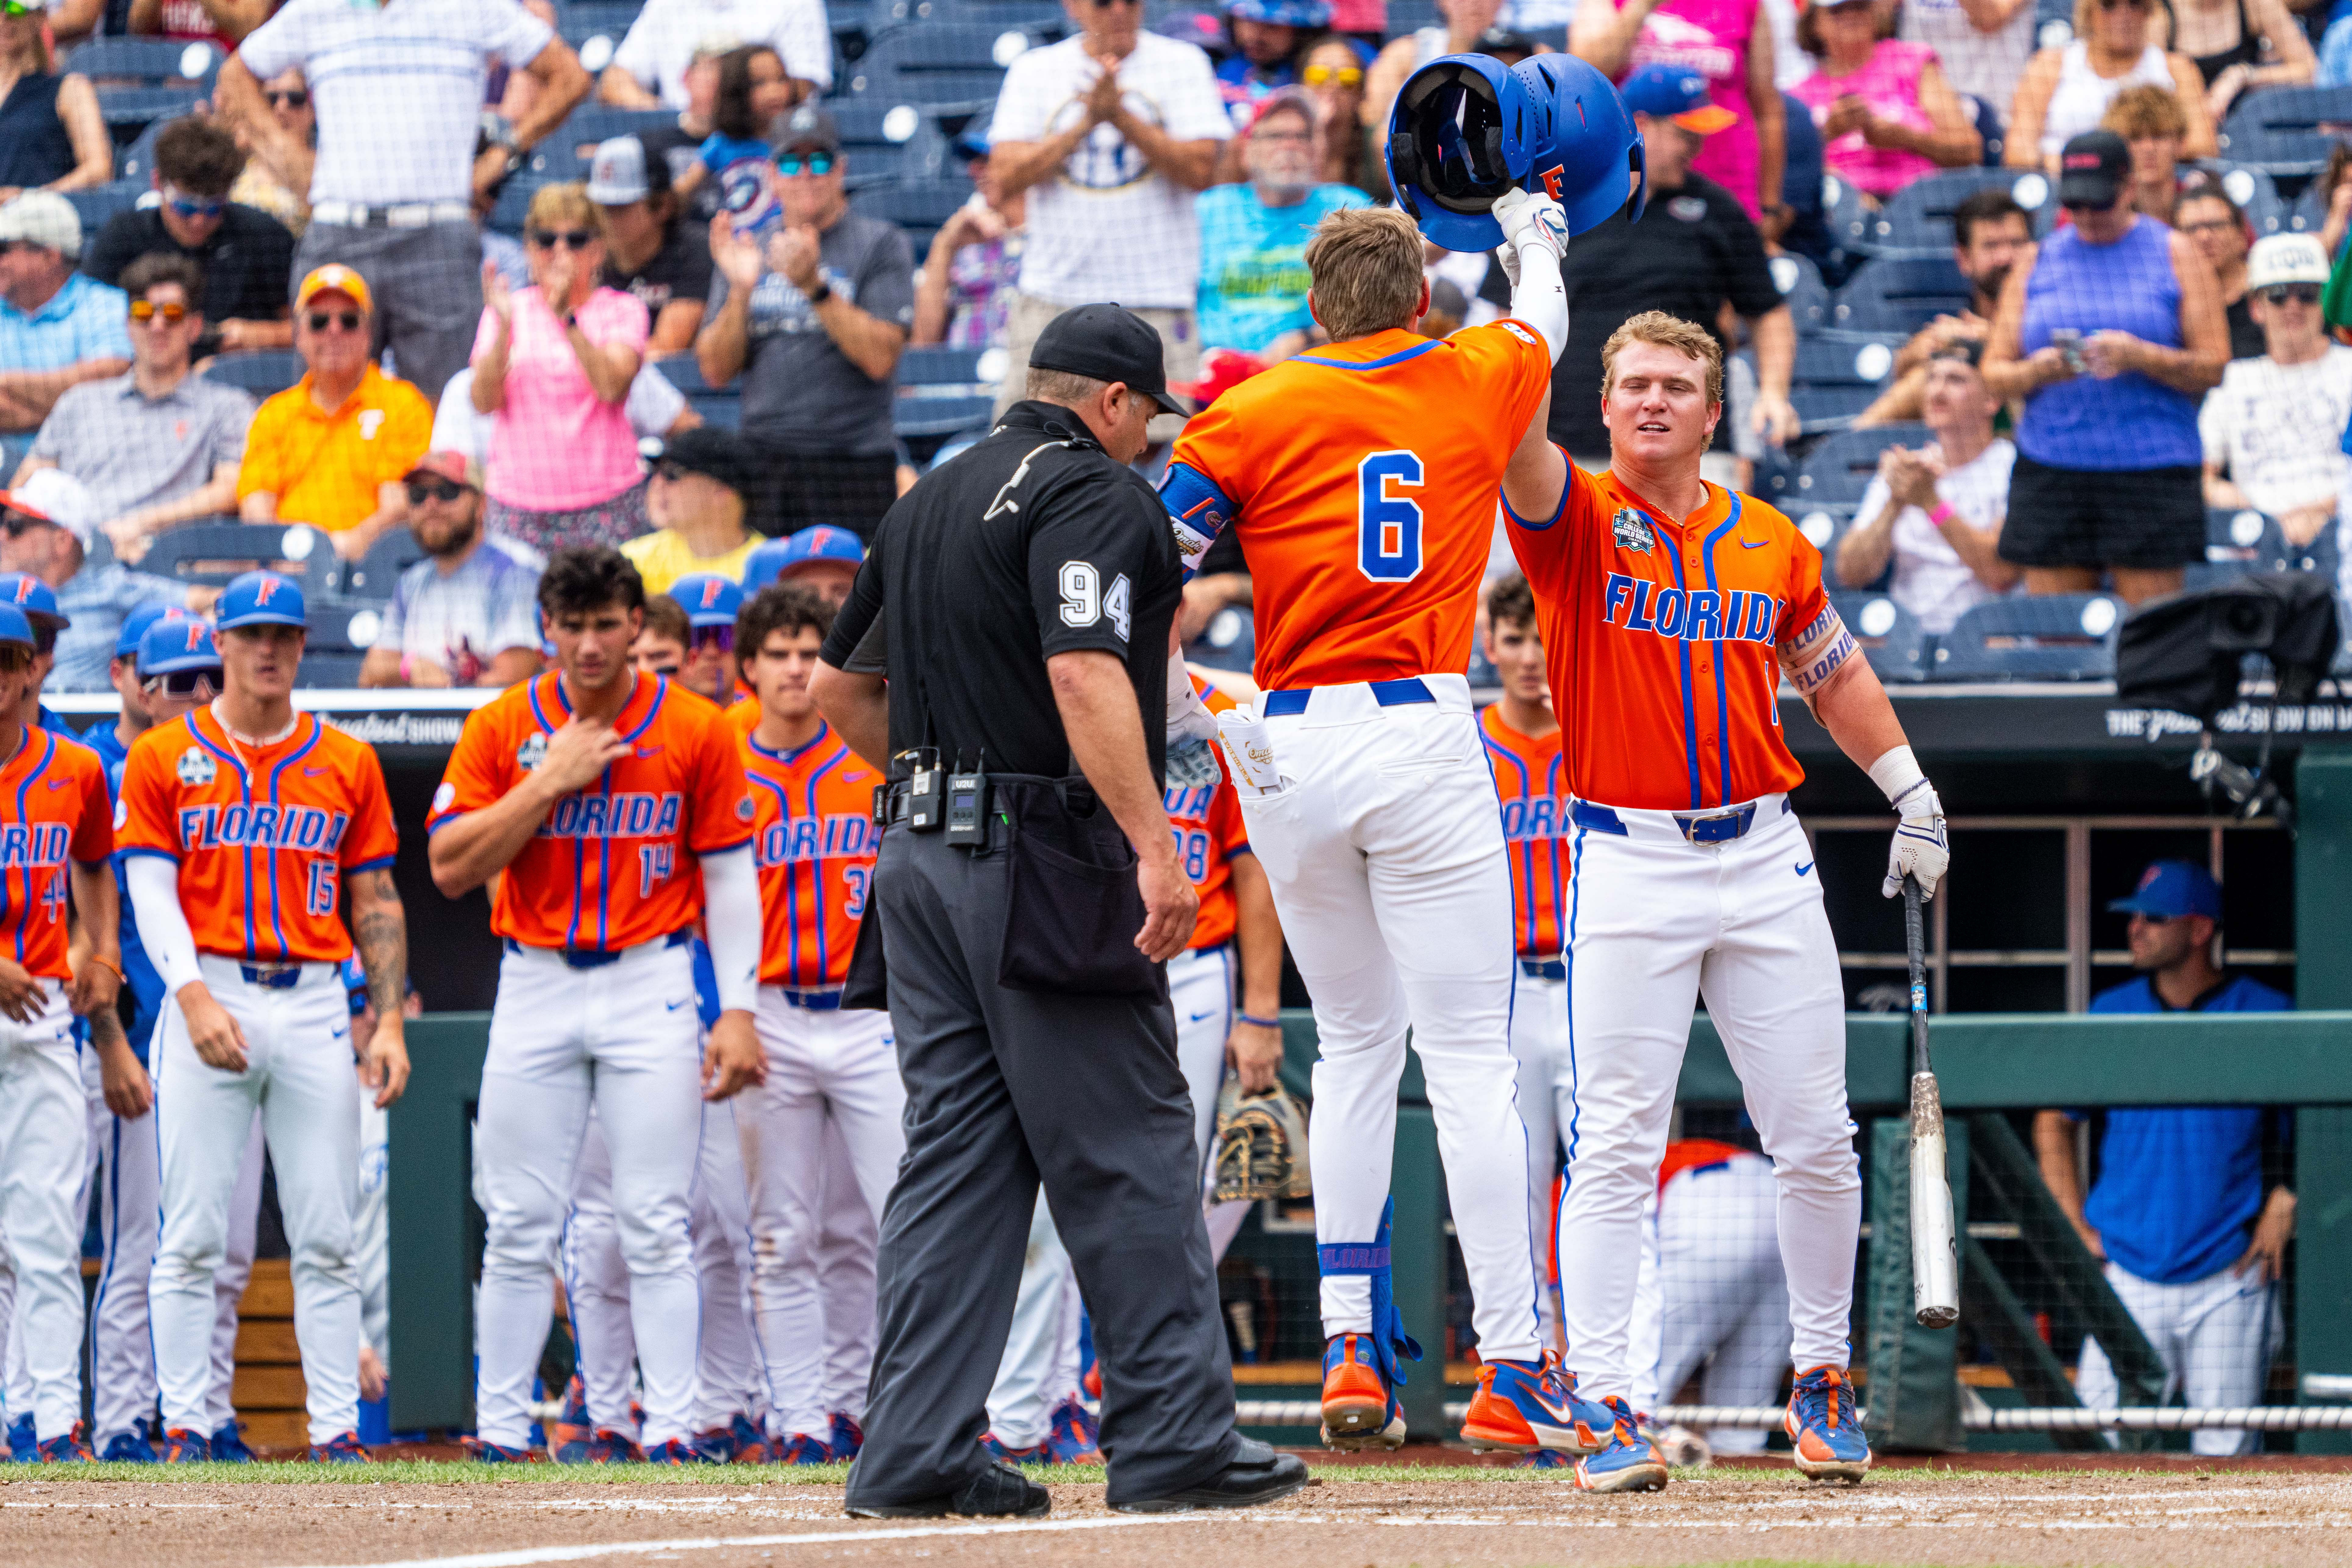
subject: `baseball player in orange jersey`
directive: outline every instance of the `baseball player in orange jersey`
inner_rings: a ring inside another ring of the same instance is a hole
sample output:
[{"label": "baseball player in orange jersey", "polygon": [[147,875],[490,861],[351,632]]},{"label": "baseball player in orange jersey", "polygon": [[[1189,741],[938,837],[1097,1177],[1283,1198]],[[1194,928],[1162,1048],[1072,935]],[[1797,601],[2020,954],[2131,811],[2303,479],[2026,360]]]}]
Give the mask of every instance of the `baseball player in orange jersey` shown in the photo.
[{"label": "baseball player in orange jersey", "polygon": [[1496,205],[1515,288],[1512,317],[1435,341],[1412,331],[1427,307],[1421,235],[1396,211],[1352,208],[1323,218],[1307,250],[1311,307],[1334,341],[1241,384],[1193,419],[1176,446],[1162,492],[1188,563],[1227,525],[1238,530],[1256,585],[1259,707],[1276,774],[1240,788],[1242,812],[1316,1013],[1320,1043],[1311,1153],[1327,1344],[1322,1410],[1329,1442],[1347,1447],[1401,1444],[1405,1427],[1394,1396],[1398,1353],[1416,1355],[1389,1291],[1387,1237],[1396,1095],[1409,1026],[1423,1067],[1471,1291],[1482,1374],[1463,1434],[1473,1447],[1585,1451],[1597,1412],[1578,1399],[1538,1339],[1526,1150],[1508,1037],[1513,977],[1509,878],[1491,776],[1465,679],[1478,584],[1493,542],[1495,490],[1524,432],[1543,430],[1551,367],[1567,336],[1559,206],[1518,191]]},{"label": "baseball player in orange jersey", "polygon": [[[223,1263],[231,1203],[257,1110],[276,1171],[292,1257],[295,1309],[314,1459],[364,1459],[356,1437],[361,1304],[354,1258],[361,1080],[388,1107],[403,1090],[409,1070],[399,1012],[407,963],[404,917],[390,875],[397,837],[375,752],[290,705],[305,637],[302,594],[291,579],[263,571],[234,579],[218,602],[222,696],[140,737],[125,766],[117,816],[139,928],[170,996],[154,1053],[164,1215],[149,1294],[168,1459],[206,1458],[217,1270]],[[371,994],[384,1015],[355,1079],[342,966],[355,936]]]},{"label": "baseball player in orange jersey", "polygon": [[1604,345],[1602,413],[1612,439],[1612,470],[1598,477],[1579,470],[1538,431],[1522,442],[1503,485],[1511,542],[1533,589],[1563,744],[1572,852],[1564,955],[1569,997],[1568,1184],[1558,1232],[1569,1366],[1619,1415],[1609,1447],[1578,1465],[1579,1484],[1604,1491],[1662,1487],[1666,1470],[1632,1420],[1628,1342],[1641,1214],[1664,1148],[1695,1002],[1703,997],[1743,1083],[1751,1117],[1778,1175],[1780,1245],[1788,1275],[1796,1386],[1787,1422],[1798,1467],[1811,1476],[1859,1480],[1870,1464],[1846,1374],[1851,1287],[1862,1194],[1846,1103],[1843,985],[1811,848],[1786,795],[1803,777],[1780,732],[1776,692],[1784,675],[1846,754],[1866,769],[1900,814],[1883,890],[1892,897],[1910,874],[1930,893],[1948,863],[1939,803],[1915,759],[1891,704],[1824,595],[1819,552],[1771,507],[1701,481],[1698,462],[1721,412],[1721,351],[1706,328],[1649,311],[1630,319]]},{"label": "baseball player in orange jersey", "polygon": [[1567,1016],[1559,915],[1569,861],[1561,831],[1566,807],[1559,725],[1551,710],[1549,684],[1530,594],[1524,577],[1514,572],[1496,581],[1486,595],[1486,651],[1502,681],[1502,697],[1480,712],[1480,728],[1497,796],[1512,886],[1512,940],[1518,968],[1510,1022],[1511,1048],[1517,1066],[1517,1106],[1528,1131],[1528,1190],[1544,1341],[1554,1349],[1561,1348],[1557,1280],[1552,1277],[1551,1251],[1555,1194],[1561,1166],[1560,1133],[1568,1121]]},{"label": "baseball player in orange jersey", "polygon": [[[475,711],[461,735],[427,821],[435,883],[453,898],[499,876],[492,923],[506,947],[483,1078],[478,1145],[488,1228],[480,1298],[477,1456],[496,1463],[527,1457],[530,1387],[551,1308],[558,1234],[572,1194],[576,1156],[592,1101],[606,1139],[645,1396],[646,1456],[658,1462],[692,1463],[698,1344],[679,1326],[696,1321],[699,1305],[689,1219],[703,1099],[724,1100],[762,1075],[751,1015],[759,962],[759,889],[750,851],[752,810],[734,742],[717,708],[666,680],[637,674],[626,653],[642,623],[645,593],[634,565],[609,547],[558,550],[541,578],[540,596],[558,668]],[[721,1009],[697,1071],[698,1016],[688,942],[698,918],[709,932]]]},{"label": "baseball player in orange jersey", "polygon": [[[843,987],[867,901],[880,833],[871,816],[877,773],[824,723],[808,695],[808,681],[835,608],[807,588],[779,584],[761,590],[741,610],[734,647],[760,718],[740,742],[751,794],[764,923],[757,1025],[768,1068],[765,1083],[738,1101],[737,1121],[750,1198],[754,1315],[767,1375],[773,1450],[784,1463],[820,1463],[833,1457],[834,1413],[824,1405],[826,1342],[837,1332],[819,1283],[819,1241],[828,1180],[823,1132],[830,1121],[848,1150],[856,1186],[877,1226],[904,1149],[904,1094],[887,1013],[843,1007]],[[865,1344],[873,1343],[870,1324],[858,1324]]]},{"label": "baseball player in orange jersey", "polygon": [[[34,635],[27,617],[13,605],[0,605],[0,1238],[16,1277],[14,1331],[29,1384],[37,1458],[47,1462],[92,1458],[80,1435],[83,1308],[79,1246],[85,1215],[73,1207],[86,1169],[88,1124],[72,1015],[113,1006],[120,973],[117,890],[109,860],[113,849],[104,766],[90,749],[48,731],[28,728],[16,717],[21,695],[34,676]],[[68,963],[68,898],[86,923],[90,946],[78,975]]]}]

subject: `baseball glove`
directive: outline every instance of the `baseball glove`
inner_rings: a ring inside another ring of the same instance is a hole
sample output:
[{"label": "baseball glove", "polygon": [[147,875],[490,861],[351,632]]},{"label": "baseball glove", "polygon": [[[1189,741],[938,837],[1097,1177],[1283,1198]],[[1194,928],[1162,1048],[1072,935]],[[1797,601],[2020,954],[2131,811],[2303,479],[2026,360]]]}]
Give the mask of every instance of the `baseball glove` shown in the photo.
[{"label": "baseball glove", "polygon": [[1279,1087],[1246,1098],[1241,1095],[1236,1079],[1227,1078],[1218,1102],[1214,1197],[1218,1202],[1305,1198],[1311,1195],[1307,1121],[1303,1107]]}]

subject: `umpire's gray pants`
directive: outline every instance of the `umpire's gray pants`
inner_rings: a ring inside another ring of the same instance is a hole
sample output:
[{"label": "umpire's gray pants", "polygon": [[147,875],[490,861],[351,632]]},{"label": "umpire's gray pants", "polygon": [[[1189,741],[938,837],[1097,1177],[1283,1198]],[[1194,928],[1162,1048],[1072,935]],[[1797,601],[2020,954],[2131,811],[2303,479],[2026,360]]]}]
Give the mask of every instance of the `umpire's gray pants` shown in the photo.
[{"label": "umpire's gray pants", "polygon": [[852,1504],[907,1503],[950,1493],[984,1468],[985,1406],[1010,1325],[1040,1178],[1090,1310],[1104,1384],[1101,1434],[1111,1503],[1161,1496],[1207,1479],[1237,1452],[1233,1383],[1201,1204],[1192,1113],[1168,1005],[1141,998],[1056,995],[1008,990],[996,984],[1009,893],[1003,853],[978,857],[899,827],[884,837],[874,889],[887,958],[889,1007],[906,1087],[908,1149],[882,1224],[878,1261],[879,1329],[863,1449],[848,1485]]},{"label": "umpire's gray pants", "polygon": [[310,270],[335,262],[350,267],[361,274],[373,294],[375,353],[392,349],[398,376],[416,385],[436,406],[447,380],[467,364],[483,308],[480,281],[483,257],[478,226],[469,220],[436,223],[412,229],[311,224],[299,242],[291,285],[296,289]]}]

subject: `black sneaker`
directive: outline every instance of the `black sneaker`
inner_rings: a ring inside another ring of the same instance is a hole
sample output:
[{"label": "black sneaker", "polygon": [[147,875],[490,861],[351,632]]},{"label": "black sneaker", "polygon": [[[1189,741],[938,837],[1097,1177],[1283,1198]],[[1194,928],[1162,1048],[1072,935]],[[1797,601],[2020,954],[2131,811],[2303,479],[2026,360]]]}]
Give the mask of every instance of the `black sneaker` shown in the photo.
[{"label": "black sneaker", "polygon": [[1049,1514],[1051,1502],[1048,1490],[1007,1464],[994,1461],[953,1494],[904,1503],[847,1504],[846,1512],[855,1519],[934,1518],[945,1516],[1039,1518]]},{"label": "black sneaker", "polygon": [[1310,1484],[1309,1470],[1297,1456],[1279,1452],[1256,1440],[1242,1439],[1235,1456],[1225,1468],[1195,1485],[1160,1498],[1110,1504],[1117,1510],[1136,1513],[1181,1512],[1200,1509],[1239,1509],[1272,1501],[1292,1495]]}]

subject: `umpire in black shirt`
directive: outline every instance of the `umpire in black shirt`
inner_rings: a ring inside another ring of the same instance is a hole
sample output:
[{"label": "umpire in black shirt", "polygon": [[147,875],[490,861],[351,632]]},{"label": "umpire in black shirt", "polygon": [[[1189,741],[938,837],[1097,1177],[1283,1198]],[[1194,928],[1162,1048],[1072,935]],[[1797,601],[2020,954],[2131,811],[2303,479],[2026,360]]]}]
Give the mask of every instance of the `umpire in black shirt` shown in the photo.
[{"label": "umpire in black shirt", "polygon": [[[866,940],[879,939],[907,1102],[908,1150],[884,1217],[878,1262],[879,1329],[863,1449],[848,1484],[849,1512],[865,1517],[1044,1514],[1048,1493],[981,1448],[987,1399],[1007,1335],[1040,1180],[1091,1310],[1105,1388],[1101,1428],[1111,1507],[1139,1511],[1244,1505],[1290,1494],[1307,1481],[1300,1461],[1237,1436],[1230,1365],[1202,1212],[1192,1121],[1161,964],[1188,942],[1198,906],[1162,808],[1167,663],[1182,575],[1163,507],[1132,468],[1151,415],[1169,409],[1157,333],[1116,305],[1070,310],[1048,326],[1031,356],[1026,392],[986,438],[922,481],[889,510],[824,650],[813,693],[829,721],[892,782]],[[923,787],[934,761],[942,775],[985,773],[983,787],[950,776],[940,798]]]}]

